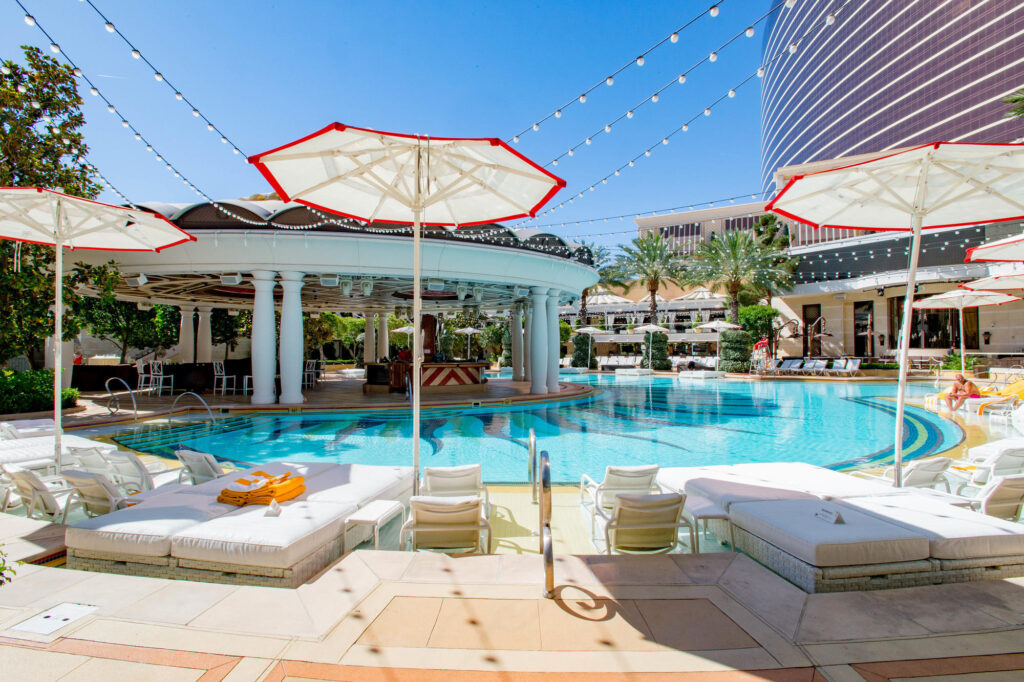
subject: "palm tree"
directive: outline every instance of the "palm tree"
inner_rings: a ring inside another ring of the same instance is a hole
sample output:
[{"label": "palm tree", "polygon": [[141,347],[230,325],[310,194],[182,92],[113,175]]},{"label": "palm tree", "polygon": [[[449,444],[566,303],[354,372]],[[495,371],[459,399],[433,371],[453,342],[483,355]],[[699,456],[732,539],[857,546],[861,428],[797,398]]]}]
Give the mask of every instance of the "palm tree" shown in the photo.
[{"label": "palm tree", "polygon": [[1011,105],[1012,109],[1006,115],[1010,117],[1015,117],[1024,118],[1024,87],[1011,95],[1004,99],[1004,103]]},{"label": "palm tree", "polygon": [[657,292],[665,283],[681,286],[685,273],[685,268],[682,258],[661,233],[652,231],[633,239],[631,245],[623,245],[612,269],[615,276],[621,280],[621,285],[626,292],[639,284],[648,290],[650,302],[650,324],[657,324]]},{"label": "palm tree", "polygon": [[752,286],[762,290],[775,290],[789,287],[794,264],[777,243],[767,241],[752,231],[735,231],[704,242],[691,256],[688,264],[687,283],[694,285],[704,285],[716,291],[724,290],[730,298],[730,316],[733,323],[738,325],[739,295],[744,286]]},{"label": "palm tree", "polygon": [[587,326],[588,310],[588,298],[594,288],[606,288],[616,286],[621,286],[621,282],[617,279],[615,269],[611,267],[612,259],[610,250],[606,247],[582,241],[582,246],[588,248],[592,255],[592,267],[598,272],[599,280],[593,286],[583,290],[580,300],[579,317],[582,326]]}]

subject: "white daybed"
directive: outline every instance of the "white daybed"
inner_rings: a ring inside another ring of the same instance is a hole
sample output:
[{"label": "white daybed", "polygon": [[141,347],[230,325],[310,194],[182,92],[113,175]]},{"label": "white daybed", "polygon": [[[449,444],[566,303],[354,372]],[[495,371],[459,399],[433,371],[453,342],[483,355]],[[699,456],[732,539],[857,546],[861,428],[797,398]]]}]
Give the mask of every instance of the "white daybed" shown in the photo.
[{"label": "white daybed", "polygon": [[[203,581],[293,587],[303,583],[368,536],[371,531],[362,526],[344,536],[345,519],[356,510],[377,499],[392,499],[407,502],[412,493],[412,468],[345,464],[272,462],[195,486],[175,487],[165,495],[157,491],[138,505],[76,524],[67,529],[68,568]],[[279,516],[268,515],[268,506],[256,505],[237,507],[216,502],[217,495],[231,481],[251,475],[256,470],[275,475],[290,471],[305,478],[306,490],[295,499],[282,503]]]}]

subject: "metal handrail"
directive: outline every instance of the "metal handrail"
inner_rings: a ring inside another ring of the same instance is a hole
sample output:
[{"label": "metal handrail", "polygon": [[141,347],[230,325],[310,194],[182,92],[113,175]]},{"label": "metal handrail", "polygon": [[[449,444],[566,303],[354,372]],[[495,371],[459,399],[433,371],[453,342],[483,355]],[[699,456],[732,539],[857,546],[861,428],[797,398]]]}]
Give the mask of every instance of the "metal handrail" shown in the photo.
[{"label": "metal handrail", "polygon": [[[116,414],[120,407],[120,402],[118,396],[111,391],[110,384],[113,381],[117,381],[124,385],[128,391],[132,401],[134,414],[133,420],[137,422],[138,416],[137,402],[133,390],[125,380],[119,377],[109,377],[105,383],[105,388],[109,396],[106,406],[111,415]],[[111,407],[111,400],[113,401],[114,407]]]},{"label": "metal handrail", "polygon": [[553,542],[550,522],[552,510],[550,469],[549,454],[543,450],[540,454],[540,473],[541,501],[539,506],[540,526],[540,551],[543,557],[544,565],[544,596],[549,599],[554,597],[554,567]]},{"label": "metal handrail", "polygon": [[173,402],[168,415],[168,425],[170,426],[172,422],[173,414],[175,407],[180,399],[189,395],[196,397],[202,404],[208,413],[211,422],[216,422],[216,419],[205,400],[197,394],[191,391],[188,391],[177,396]]},{"label": "metal handrail", "polygon": [[538,469],[536,439],[536,434],[534,429],[530,427],[528,441],[528,473],[532,491],[532,504],[538,504]]}]

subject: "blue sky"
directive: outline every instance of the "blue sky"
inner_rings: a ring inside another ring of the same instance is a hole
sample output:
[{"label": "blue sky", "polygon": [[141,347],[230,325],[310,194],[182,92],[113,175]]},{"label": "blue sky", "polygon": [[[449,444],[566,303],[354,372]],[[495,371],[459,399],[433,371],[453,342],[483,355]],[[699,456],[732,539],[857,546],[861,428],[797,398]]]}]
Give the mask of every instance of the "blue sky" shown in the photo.
[{"label": "blue sky", "polygon": [[[509,138],[558,108],[711,6],[712,1],[405,2],[181,0],[166,2],[92,1],[143,54],[246,154],[263,152],[335,121],[385,130],[445,136],[490,136]],[[742,37],[720,53],[718,61],[697,66],[682,85],[673,85],[659,98],[551,170],[567,180],[569,189],[554,199],[556,204],[583,190],[586,195],[538,222],[547,224],[663,209],[752,192],[759,186],[759,81],[755,79],[664,147],[658,142],[754,71],[760,62],[764,23],[751,38]],[[128,48],[84,1],[21,0],[26,7],[104,93],[170,162],[213,198],[232,198],[270,190],[263,179],[200,121]],[[638,103],[760,17],[772,5],[766,0],[721,0],[718,18],[705,16],[648,56],[643,67],[631,66],[607,85],[522,137],[517,149],[544,164]],[[91,161],[132,201],[189,202],[197,198],[159,162],[83,87]],[[0,57],[19,60],[21,44],[48,45],[39,28],[27,26],[15,0],[0,0]],[[618,243],[629,236],[606,233],[636,230],[630,220],[549,228],[566,237],[594,236],[602,243]],[[598,181],[654,144],[658,149],[604,186]]]}]

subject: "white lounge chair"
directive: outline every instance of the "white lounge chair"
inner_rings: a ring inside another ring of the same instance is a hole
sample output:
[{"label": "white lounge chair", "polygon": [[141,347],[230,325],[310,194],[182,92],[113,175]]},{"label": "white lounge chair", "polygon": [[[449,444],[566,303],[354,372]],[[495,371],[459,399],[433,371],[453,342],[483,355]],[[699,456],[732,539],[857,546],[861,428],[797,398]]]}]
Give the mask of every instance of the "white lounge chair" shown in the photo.
[{"label": "white lounge chair", "polygon": [[954,468],[949,473],[954,483],[959,484],[956,493],[960,494],[967,489],[981,487],[999,478],[1024,473],[1024,451],[1016,449],[1007,449],[996,453],[987,458],[973,461],[964,469]]},{"label": "white lounge chair", "polygon": [[72,506],[77,504],[82,507],[87,516],[92,517],[104,515],[132,505],[106,476],[101,474],[72,470],[64,470],[61,474],[73,491],[64,506],[62,523],[66,523],[67,516]]},{"label": "white lounge chair", "polygon": [[40,419],[20,420],[4,422],[0,422],[0,440],[12,440],[45,436],[55,436],[55,423],[53,419],[47,418]]},{"label": "white lounge chair", "polygon": [[227,475],[217,460],[210,454],[187,450],[179,450],[174,453],[183,465],[178,477],[179,483],[187,478],[192,485],[198,485],[217,478]]},{"label": "white lounge chair", "polygon": [[688,531],[690,549],[696,546],[695,532],[693,526],[682,514],[686,496],[680,493],[642,494],[643,495],[621,494],[616,496],[611,512],[599,508],[598,513],[604,524],[604,553],[644,554],[667,553],[679,547],[679,531],[685,527]]},{"label": "white lounge chair", "polygon": [[100,474],[107,476],[113,480],[113,471],[102,450],[94,447],[81,448],[77,447],[68,447],[67,450],[75,462],[73,465],[76,470]]},{"label": "white lounge chair", "polygon": [[178,482],[182,472],[166,468],[153,471],[134,452],[118,451],[113,453],[108,453],[105,457],[112,472],[112,479],[116,484],[129,493],[147,491]]},{"label": "white lounge chair", "polygon": [[983,488],[979,489],[975,495],[964,496],[972,501],[972,508],[988,515],[1003,519],[1017,522],[1021,521],[1022,511],[1024,504],[1024,474],[1017,474],[997,479]]},{"label": "white lounge chair", "polygon": [[410,539],[412,550],[429,549],[450,552],[475,552],[490,553],[491,527],[484,515],[483,498],[475,496],[441,497],[415,496],[410,499],[410,517],[402,527],[400,536],[403,548],[407,548]]},{"label": "white lounge chair", "polygon": [[832,360],[832,366],[826,369],[824,374],[840,375],[843,371],[844,372],[849,361],[850,360],[846,358]]},{"label": "white lounge chair", "polygon": [[483,498],[485,505],[485,513],[489,515],[490,505],[488,489],[482,483],[482,468],[480,464],[469,464],[449,467],[425,467],[420,486],[420,492],[422,496],[443,497],[461,497],[478,495]]},{"label": "white lounge chair", "polygon": [[37,513],[40,517],[56,522],[66,516],[65,512],[72,489],[66,485],[63,480],[57,477],[42,478],[32,471],[15,466],[8,465],[1,467],[13,483],[15,490],[25,506],[26,516],[30,519],[36,518]]},{"label": "white lounge chair", "polygon": [[606,469],[604,480],[599,484],[586,474],[581,475],[580,490],[580,506],[590,514],[592,538],[596,531],[596,518],[598,514],[598,507],[608,511],[613,508],[617,494],[649,494],[662,492],[656,481],[659,469],[659,465],[619,466],[608,465]]},{"label": "white lounge chair", "polygon": [[[938,457],[930,459],[914,461],[903,469],[903,487],[935,489],[941,486],[947,493],[951,492],[949,480],[946,474],[953,461],[947,457]],[[858,471],[851,472],[853,476],[893,484],[895,469],[893,467],[885,470],[881,476],[877,476]]]}]

